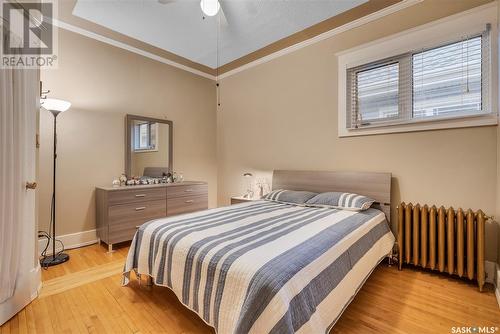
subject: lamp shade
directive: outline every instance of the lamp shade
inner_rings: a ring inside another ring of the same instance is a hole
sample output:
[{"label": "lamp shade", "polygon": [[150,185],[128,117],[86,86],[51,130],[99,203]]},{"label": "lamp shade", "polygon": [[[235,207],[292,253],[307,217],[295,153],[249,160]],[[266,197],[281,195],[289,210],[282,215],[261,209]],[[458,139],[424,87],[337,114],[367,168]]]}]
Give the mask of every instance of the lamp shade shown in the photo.
[{"label": "lamp shade", "polygon": [[66,111],[70,108],[71,104],[70,102],[58,99],[48,98],[44,99],[41,99],[40,102],[42,107],[47,110],[53,113],[58,114]]},{"label": "lamp shade", "polygon": [[218,12],[220,8],[220,4],[218,0],[201,0],[200,2],[200,6],[204,14],[208,16],[215,16]]}]

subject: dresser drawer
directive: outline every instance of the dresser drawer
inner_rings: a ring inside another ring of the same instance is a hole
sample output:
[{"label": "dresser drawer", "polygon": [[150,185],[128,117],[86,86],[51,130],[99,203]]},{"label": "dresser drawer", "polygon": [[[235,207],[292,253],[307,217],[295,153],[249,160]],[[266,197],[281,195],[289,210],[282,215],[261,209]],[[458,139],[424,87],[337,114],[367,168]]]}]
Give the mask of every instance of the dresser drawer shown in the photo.
[{"label": "dresser drawer", "polygon": [[109,192],[108,197],[108,201],[109,205],[120,205],[129,203],[133,203],[147,201],[153,201],[162,199],[166,199],[166,187],[160,187],[158,188],[136,189],[113,191]]},{"label": "dresser drawer", "polygon": [[208,184],[196,184],[194,185],[180,185],[172,186],[168,187],[167,192],[167,197],[168,199],[181,197],[207,195],[208,193]]},{"label": "dresser drawer", "polygon": [[110,225],[109,227],[110,231],[109,235],[109,239],[107,240],[108,244],[113,244],[132,240],[137,230],[136,225],[132,226],[125,224],[121,225],[119,224],[117,225]]},{"label": "dresser drawer", "polygon": [[167,201],[167,215],[170,216],[204,210],[208,208],[208,196],[206,195],[194,196],[180,197],[176,198],[172,198]]},{"label": "dresser drawer", "polygon": [[144,202],[110,206],[109,209],[109,220],[110,232],[113,232],[113,225],[127,226],[135,228],[135,227],[153,219],[164,217],[166,216],[166,200],[157,200],[155,201]]}]

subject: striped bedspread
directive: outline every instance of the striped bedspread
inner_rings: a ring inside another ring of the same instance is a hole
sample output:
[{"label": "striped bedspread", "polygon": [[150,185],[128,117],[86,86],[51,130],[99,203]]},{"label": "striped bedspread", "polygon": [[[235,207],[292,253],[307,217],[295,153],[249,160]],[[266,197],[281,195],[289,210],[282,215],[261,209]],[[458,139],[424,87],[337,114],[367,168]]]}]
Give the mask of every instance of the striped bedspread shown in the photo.
[{"label": "striped bedspread", "polygon": [[130,271],[152,276],[155,284],[171,288],[182,303],[195,312],[219,333],[324,333],[329,331],[374,268],[390,251],[395,240],[381,211],[372,208],[362,212],[319,208],[311,208],[265,201],[257,201],[180,216],[161,219],[144,224],[137,232],[130,248],[124,271],[124,284],[128,284]]}]

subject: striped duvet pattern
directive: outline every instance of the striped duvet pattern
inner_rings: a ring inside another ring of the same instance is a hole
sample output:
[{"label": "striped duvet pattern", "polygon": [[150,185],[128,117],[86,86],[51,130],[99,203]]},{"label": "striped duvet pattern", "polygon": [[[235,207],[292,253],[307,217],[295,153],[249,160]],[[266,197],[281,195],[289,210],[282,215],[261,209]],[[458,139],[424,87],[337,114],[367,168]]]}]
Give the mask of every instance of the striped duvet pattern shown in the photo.
[{"label": "striped duvet pattern", "polygon": [[[362,283],[381,258],[389,252],[394,240],[384,216],[379,210],[371,209],[359,213],[350,211],[320,208],[310,208],[266,201],[259,201],[148,222],[138,230],[131,245],[124,271],[124,284],[128,284],[128,274],[131,270],[152,276],[156,285],[165,286],[173,290],[183,304],[194,311],[207,323],[216,329],[218,333],[264,333],[327,332],[334,323]],[[366,272],[354,281],[347,276],[360,270]],[[369,264],[367,269],[361,267],[367,260],[368,253],[376,259]],[[360,283],[346,290],[341,287],[355,281]],[[328,311],[323,308],[333,302]],[[340,292],[341,298],[335,299]]]},{"label": "striped duvet pattern", "polygon": [[317,195],[307,201],[305,205],[313,206],[317,206],[330,207],[340,209],[359,211],[366,210],[373,204],[374,200],[368,197],[361,195],[351,193],[333,192],[326,192]]},{"label": "striped duvet pattern", "polygon": [[350,193],[342,193],[339,198],[338,202],[338,206],[340,207],[358,209],[366,209],[364,204],[369,204],[368,207],[370,206],[373,201],[373,200],[364,196]]}]

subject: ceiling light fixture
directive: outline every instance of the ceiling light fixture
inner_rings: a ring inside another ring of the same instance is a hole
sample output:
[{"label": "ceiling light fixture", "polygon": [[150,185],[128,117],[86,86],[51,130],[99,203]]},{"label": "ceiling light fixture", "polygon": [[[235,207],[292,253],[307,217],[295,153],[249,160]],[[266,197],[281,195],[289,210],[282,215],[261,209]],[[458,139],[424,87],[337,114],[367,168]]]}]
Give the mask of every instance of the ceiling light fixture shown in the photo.
[{"label": "ceiling light fixture", "polygon": [[207,16],[214,16],[218,13],[220,8],[220,4],[218,0],[201,0],[200,2],[200,6],[202,10],[203,13]]}]

